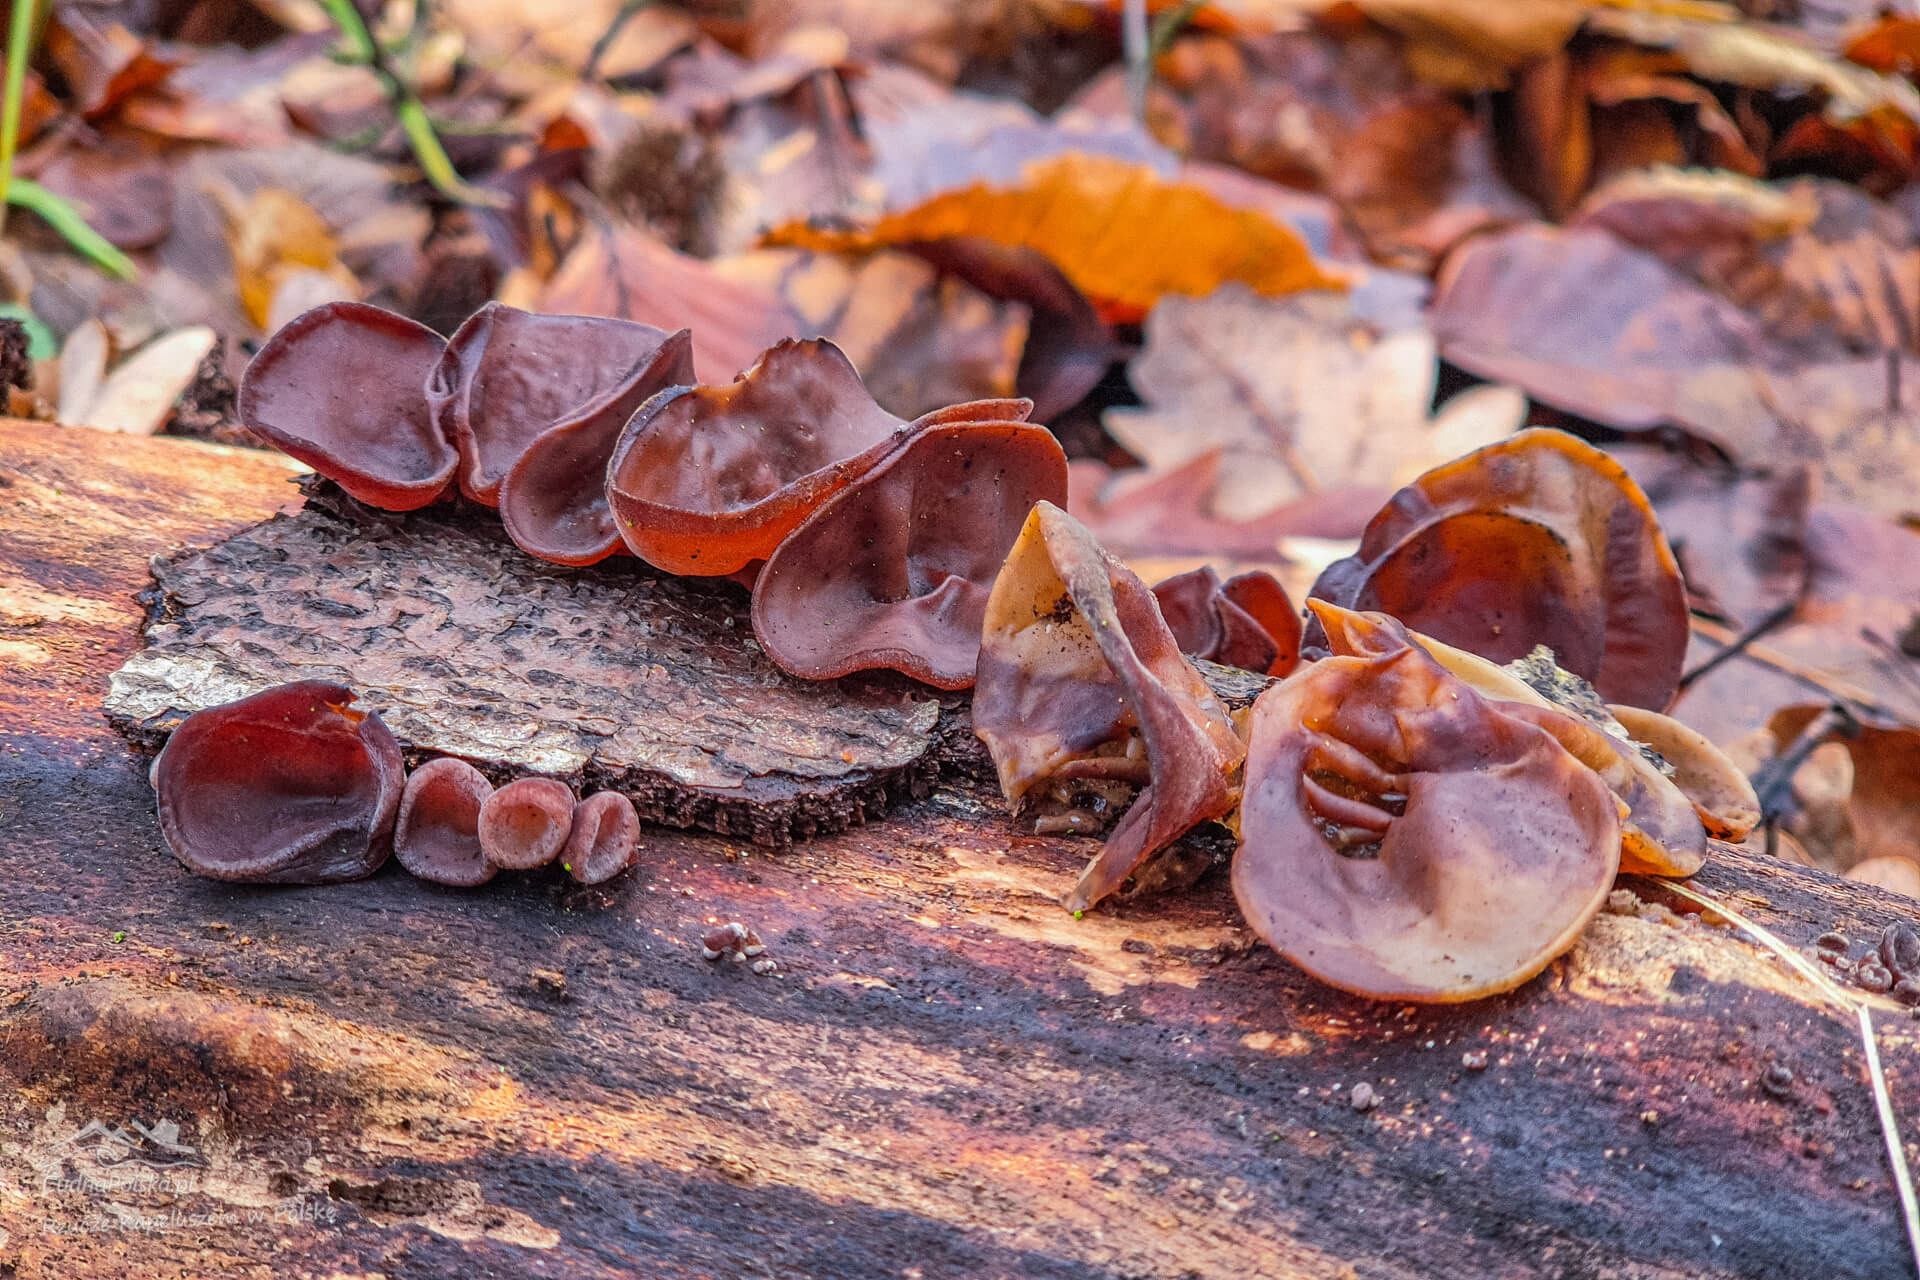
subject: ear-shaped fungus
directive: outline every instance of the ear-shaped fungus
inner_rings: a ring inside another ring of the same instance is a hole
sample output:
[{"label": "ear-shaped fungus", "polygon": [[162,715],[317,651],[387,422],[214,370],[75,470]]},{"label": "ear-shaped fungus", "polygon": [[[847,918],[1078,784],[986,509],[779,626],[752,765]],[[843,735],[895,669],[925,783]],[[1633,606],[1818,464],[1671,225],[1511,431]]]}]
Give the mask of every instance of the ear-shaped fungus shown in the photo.
[{"label": "ear-shaped fungus", "polygon": [[767,655],[787,672],[821,680],[873,668],[893,668],[940,688],[961,689],[973,684],[990,587],[1035,503],[1066,497],[1067,471],[1063,449],[1047,429],[1018,423],[983,422],[929,426],[859,480],[826,502],[774,550],[755,583],[752,610],[754,632]]},{"label": "ear-shaped fungus", "polygon": [[500,486],[536,440],[553,429],[625,404],[620,424],[652,394],[669,384],[646,385],[649,374],[662,373],[658,358],[670,335],[649,325],[604,317],[535,314],[490,301],[462,323],[423,382],[425,399],[440,432],[460,451],[459,483],[463,494],[486,505],[498,507]]},{"label": "ear-shaped fungus", "polygon": [[552,862],[570,837],[575,802],[570,788],[555,779],[530,777],[518,779],[495,791],[480,807],[477,832],[486,859],[500,869],[527,870]]},{"label": "ear-shaped fungus", "polygon": [[1334,986],[1375,998],[1457,1003],[1518,987],[1568,947],[1603,903],[1619,863],[1618,804],[1600,779],[1543,730],[1481,697],[1411,642],[1374,655],[1329,657],[1266,689],[1251,710],[1239,849],[1231,872],[1236,898],[1254,930],[1297,965]]},{"label": "ear-shaped fungus", "polygon": [[353,691],[334,683],[315,680],[287,684],[189,716],[173,734],[152,768],[161,830],[174,855],[193,872],[221,879],[246,882],[320,884],[361,878],[378,869],[390,852],[394,817],[402,794],[404,767],[400,747],[377,714],[352,710]]},{"label": "ear-shaped fungus", "polygon": [[1533,428],[1428,472],[1398,492],[1369,522],[1356,555],[1327,567],[1310,594],[1347,608],[1391,613],[1414,630],[1502,663],[1543,644],[1554,650],[1560,665],[1590,681],[1608,701],[1663,708],[1675,693],[1688,638],[1687,603],[1678,566],[1644,494],[1616,462],[1573,436],[1554,430]]},{"label": "ear-shaped fungus", "polygon": [[278,330],[251,361],[238,388],[237,415],[246,427],[286,453],[324,473],[359,501],[395,512],[430,505],[448,489],[459,457],[436,426],[421,390],[446,345],[437,333],[406,318],[363,303],[335,302],[307,311]]},{"label": "ear-shaped fungus", "polygon": [[1734,842],[1744,840],[1761,821],[1761,805],[1751,783],[1738,766],[1707,738],[1690,727],[1661,713],[1623,705],[1608,708],[1634,740],[1654,750],[1673,768],[1672,783],[1689,799],[1709,835]]},{"label": "ear-shaped fungus", "polygon": [[1036,504],[996,581],[987,605],[973,709],[975,729],[995,760],[1004,796],[1016,806],[1041,780],[1112,779],[1147,783],[1068,898],[1068,907],[1080,910],[1114,891],[1150,856],[1196,824],[1229,813],[1237,795],[1234,775],[1245,753],[1224,706],[1182,655],[1150,591],[1139,578],[1103,550],[1082,525],[1050,502]]},{"label": "ear-shaped fungus", "polygon": [[586,798],[574,809],[571,828],[562,857],[566,869],[575,880],[587,886],[606,882],[637,862],[640,823],[634,805],[624,794],[614,791],[600,791]]},{"label": "ear-shaped fungus", "polygon": [[[1352,612],[1316,599],[1308,605],[1324,629],[1330,650],[1337,655],[1368,657],[1395,653],[1407,643],[1417,644],[1453,676],[1500,705],[1501,711],[1546,730],[1575,758],[1595,772],[1626,808],[1621,819],[1622,871],[1684,878],[1700,870],[1707,853],[1707,832],[1691,798],[1663,771],[1660,763],[1601,702],[1586,683],[1536,654],[1504,667],[1419,634],[1383,614]],[[1555,692],[1551,698],[1516,673],[1524,669]],[[1658,713],[1642,712],[1643,716],[1665,721]]]},{"label": "ear-shaped fungus", "polygon": [[1165,579],[1152,588],[1161,611],[1183,652],[1208,660],[1277,677],[1287,675],[1298,663],[1302,621],[1279,581],[1263,571],[1246,572],[1223,583],[1210,565]]},{"label": "ear-shaped fungus", "polygon": [[395,825],[394,852],[401,865],[415,876],[442,884],[465,887],[481,884],[493,877],[497,868],[484,856],[478,833],[479,814],[494,789],[485,776],[467,762],[444,756],[427,762],[408,777]]},{"label": "ear-shaped fungus", "polygon": [[1026,401],[981,401],[934,412],[909,425],[876,404],[846,357],[830,341],[784,341],[764,353],[758,363],[727,386],[699,386],[661,393],[634,415],[619,443],[607,475],[608,495],[622,535],[635,554],[669,573],[692,576],[725,576],[767,556],[822,503],[888,456],[911,431],[938,422],[1022,421],[1032,406]]},{"label": "ear-shaped fungus", "polygon": [[[498,487],[499,508],[509,536],[521,549],[549,561],[570,565],[590,564],[610,556],[623,545],[607,495],[606,478],[609,460],[628,421],[644,402],[665,388],[693,382],[692,342],[686,329],[673,334],[622,321],[606,321],[643,332],[628,335],[635,361],[621,381],[533,440]],[[646,342],[658,338],[657,344],[646,354]],[[549,319],[586,320],[582,317],[545,317]]]}]

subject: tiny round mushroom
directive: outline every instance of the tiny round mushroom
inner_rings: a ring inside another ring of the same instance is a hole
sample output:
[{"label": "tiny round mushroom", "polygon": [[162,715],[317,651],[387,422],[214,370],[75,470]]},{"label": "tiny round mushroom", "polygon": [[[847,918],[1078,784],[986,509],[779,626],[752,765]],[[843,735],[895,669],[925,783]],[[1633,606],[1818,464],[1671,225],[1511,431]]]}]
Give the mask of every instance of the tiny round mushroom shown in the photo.
[{"label": "tiny round mushroom", "polygon": [[477,832],[486,858],[498,868],[526,871],[552,861],[566,844],[572,828],[574,797],[568,785],[550,778],[529,777],[516,780],[495,791],[480,808]]},{"label": "tiny round mushroom", "polygon": [[395,830],[395,855],[404,868],[419,878],[451,886],[470,887],[490,880],[498,868],[485,857],[478,834],[479,814],[494,788],[480,771],[464,761],[445,756],[429,761],[410,775],[402,798]]},{"label": "tiny round mushroom", "polygon": [[565,868],[576,881],[586,885],[597,885],[613,878],[637,862],[640,825],[636,810],[630,799],[622,793],[608,790],[595,793],[579,803],[573,811],[571,832],[567,839],[562,860]]}]

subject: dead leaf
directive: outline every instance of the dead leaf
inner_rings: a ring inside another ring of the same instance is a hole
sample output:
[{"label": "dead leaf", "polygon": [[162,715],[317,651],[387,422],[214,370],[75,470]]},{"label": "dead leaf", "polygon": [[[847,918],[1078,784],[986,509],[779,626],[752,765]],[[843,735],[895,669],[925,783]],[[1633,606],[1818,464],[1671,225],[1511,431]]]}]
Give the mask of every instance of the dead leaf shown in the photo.
[{"label": "dead leaf", "polygon": [[67,424],[87,425],[87,413],[105,380],[107,367],[112,353],[112,340],[104,324],[98,318],[90,318],[74,328],[63,343],[59,359],[59,394],[57,420]]},{"label": "dead leaf", "polygon": [[176,402],[193,380],[203,360],[212,349],[217,338],[210,328],[199,326],[178,330],[150,342],[115,368],[74,421],[102,430],[131,434],[154,434],[165,424]]},{"label": "dead leaf", "polygon": [[35,177],[43,186],[72,203],[90,226],[118,248],[133,250],[150,247],[165,237],[172,228],[173,185],[170,170],[162,159],[131,138],[110,139],[97,147],[65,146],[40,169]]},{"label": "dead leaf", "polygon": [[[1845,793],[1845,808],[1851,827],[1846,860],[1836,865],[1810,843],[1808,848],[1823,865],[1846,871],[1864,859],[1896,858],[1920,865],[1920,729],[1863,726],[1855,737],[1835,736],[1826,744],[1842,748],[1851,760],[1850,784]],[[1768,727],[1775,742],[1792,743],[1823,709],[1819,706],[1802,705],[1784,708],[1771,718]]]},{"label": "dead leaf", "polygon": [[1505,88],[1514,69],[1562,50],[1583,21],[1590,6],[1580,0],[1514,0],[1501,4],[1488,4],[1473,0],[1352,0],[1363,14],[1406,38],[1408,64],[1421,79],[1442,88],[1469,92]]},{"label": "dead leaf", "polygon": [[335,298],[350,300],[359,297],[359,283],[340,261],[333,234],[319,214],[290,191],[268,186],[227,209],[227,236],[239,296],[250,320],[262,330],[271,330],[276,296],[290,278],[301,278],[301,298],[320,296],[309,277],[316,274],[333,282],[339,288]]},{"label": "dead leaf", "polygon": [[1217,448],[1225,452],[1222,470],[1211,513],[1228,521],[1246,521],[1300,499],[1341,487],[1392,488],[1443,461],[1508,435],[1523,421],[1524,397],[1509,388],[1477,388],[1450,401],[1436,417],[1429,412],[1437,373],[1434,340],[1423,326],[1382,333],[1357,317],[1345,296],[1318,292],[1268,300],[1237,284],[1205,298],[1168,298],[1147,317],[1145,349],[1128,370],[1142,408],[1109,410],[1104,421],[1110,433],[1154,470],[1165,471]]},{"label": "dead leaf", "polygon": [[856,258],[791,249],[774,249],[715,261],[711,267],[723,279],[765,288],[801,318],[797,336],[827,336],[852,360],[874,398],[891,412],[910,419],[938,407],[970,400],[1012,397],[1028,331],[1028,309],[1022,304],[997,301],[911,254],[889,250]]},{"label": "dead leaf", "polygon": [[795,223],[768,233],[768,243],[834,251],[851,251],[956,237],[978,237],[1043,253],[1110,319],[1138,317],[1166,294],[1201,295],[1228,281],[1241,281],[1260,293],[1274,296],[1307,288],[1332,288],[1341,283],[1321,271],[1296,233],[1262,215],[1229,207],[1198,187],[1165,181],[1147,169],[1100,157],[1069,154],[1030,165],[1022,184],[1006,189],[979,184],[936,197],[913,209],[883,217],[864,230],[823,231]]}]

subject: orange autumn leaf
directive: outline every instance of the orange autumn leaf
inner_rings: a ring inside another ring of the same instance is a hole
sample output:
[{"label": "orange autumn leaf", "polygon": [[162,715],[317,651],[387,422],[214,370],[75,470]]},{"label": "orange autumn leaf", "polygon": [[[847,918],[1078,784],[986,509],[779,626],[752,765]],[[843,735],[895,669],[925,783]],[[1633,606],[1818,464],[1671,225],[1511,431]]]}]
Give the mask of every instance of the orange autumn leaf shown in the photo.
[{"label": "orange autumn leaf", "polygon": [[768,232],[765,243],[832,251],[852,251],[969,237],[1036,250],[1054,263],[1111,322],[1138,320],[1164,294],[1206,295],[1224,283],[1240,281],[1262,295],[1280,295],[1306,289],[1343,287],[1340,280],[1323,272],[1298,234],[1259,211],[1232,207],[1202,188],[1161,178],[1150,169],[1106,157],[1071,152],[1029,165],[1019,186],[994,187],[981,183],[935,196],[916,207],[884,215],[866,228],[822,228],[795,222]]}]

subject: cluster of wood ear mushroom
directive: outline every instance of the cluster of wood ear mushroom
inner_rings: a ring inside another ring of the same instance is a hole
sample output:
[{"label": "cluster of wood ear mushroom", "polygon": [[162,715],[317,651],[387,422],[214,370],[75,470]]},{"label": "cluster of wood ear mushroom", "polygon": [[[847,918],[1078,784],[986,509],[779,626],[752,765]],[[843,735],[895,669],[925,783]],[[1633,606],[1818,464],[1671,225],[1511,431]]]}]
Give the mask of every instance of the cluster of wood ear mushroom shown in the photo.
[{"label": "cluster of wood ear mushroom", "polygon": [[[973,720],[1015,810],[1068,809],[1067,830],[1138,789],[1067,901],[1080,911],[1123,889],[1196,824],[1220,820],[1238,836],[1232,887],[1251,926],[1280,952],[1329,984],[1378,998],[1456,1002],[1515,988],[1571,945],[1621,870],[1686,877],[1703,865],[1709,835],[1739,839],[1759,818],[1746,778],[1705,740],[1660,713],[1676,690],[1688,632],[1685,584],[1646,497],[1616,463],[1569,434],[1533,429],[1433,470],[1399,491],[1370,522],[1355,554],[1324,571],[1302,617],[1271,576],[1189,573],[1149,588],[1066,513],[1065,455],[1023,400],[974,401],[903,421],[877,405],[840,351],[825,340],[781,342],[728,386],[696,385],[689,336],[618,320],[482,308],[450,340],[379,308],[336,302],[290,322],[257,355],[240,389],[246,425],[370,505],[401,512],[459,496],[498,510],[515,545],[552,562],[583,566],[626,551],[671,574],[735,578],[751,587],[754,635],[779,667],[807,679],[889,667],[944,689],[974,687]],[[189,868],[228,879],[322,883],[370,874],[392,850],[415,875],[462,886],[559,858],[577,879],[596,884],[632,864],[639,831],[631,802],[606,791],[577,804],[564,783],[531,777],[497,789],[464,761],[436,759],[405,777],[398,743],[342,686],[309,680],[189,717],[154,765],[163,833]],[[1270,679],[1249,707],[1230,711],[1194,660],[1237,666]]]},{"label": "cluster of wood ear mushroom", "polygon": [[601,791],[578,802],[565,782],[528,776],[496,789],[475,767],[454,758],[436,758],[407,774],[400,745],[377,713],[355,709],[353,691],[330,681],[291,682],[189,716],[172,735],[150,769],[162,834],[177,858],[192,871],[219,879],[260,883],[322,884],[358,879],[376,872],[391,854],[414,875],[446,885],[471,886],[490,880],[499,869],[530,869],[558,860],[575,881],[600,884],[636,863],[641,825],[631,801],[617,792]]},{"label": "cluster of wood ear mushroom", "polygon": [[1709,835],[1739,840],[1759,821],[1759,806],[1744,775],[1702,737],[1659,712],[1676,689],[1688,620],[1680,573],[1643,493],[1602,453],[1559,431],[1531,430],[1434,470],[1399,492],[1373,520],[1355,556],[1330,567],[1315,586],[1301,664],[1233,712],[1183,652],[1172,610],[1062,509],[1043,502],[1032,512],[989,598],[973,716],[1016,811],[1075,804],[1086,789],[1125,782],[1141,788],[1066,902],[1079,911],[1120,890],[1178,837],[1202,821],[1221,820],[1238,838],[1231,883],[1249,925],[1287,958],[1325,982],[1370,997],[1429,1002],[1465,1001],[1516,988],[1565,950],[1599,909],[1618,871],[1688,877],[1705,862]]}]

